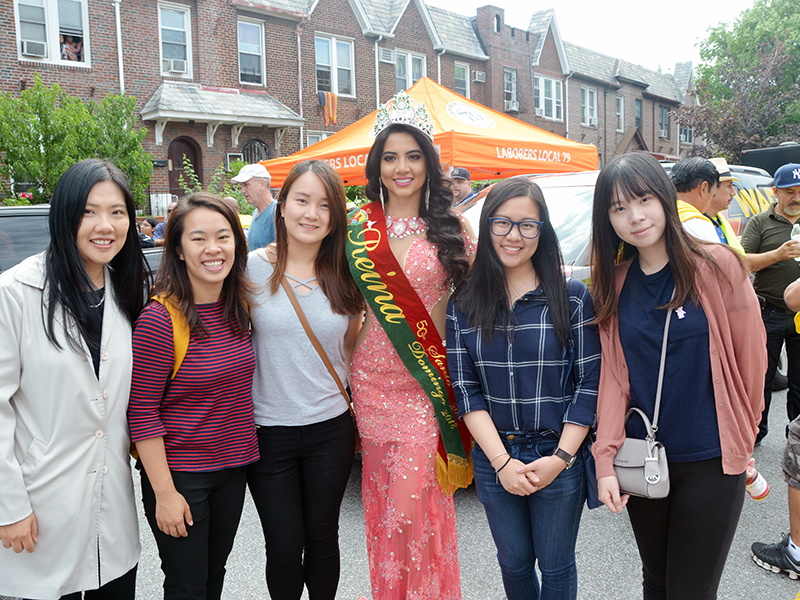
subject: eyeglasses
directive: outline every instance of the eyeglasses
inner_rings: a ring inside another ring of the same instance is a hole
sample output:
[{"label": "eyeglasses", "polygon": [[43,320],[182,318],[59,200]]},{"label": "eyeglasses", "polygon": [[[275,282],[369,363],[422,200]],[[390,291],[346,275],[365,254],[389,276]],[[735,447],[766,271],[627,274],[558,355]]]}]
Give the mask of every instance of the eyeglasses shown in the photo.
[{"label": "eyeglasses", "polygon": [[507,236],[510,232],[516,225],[521,236],[527,239],[533,239],[539,236],[542,221],[528,220],[517,222],[501,217],[489,217],[488,219],[492,233],[497,236]]}]

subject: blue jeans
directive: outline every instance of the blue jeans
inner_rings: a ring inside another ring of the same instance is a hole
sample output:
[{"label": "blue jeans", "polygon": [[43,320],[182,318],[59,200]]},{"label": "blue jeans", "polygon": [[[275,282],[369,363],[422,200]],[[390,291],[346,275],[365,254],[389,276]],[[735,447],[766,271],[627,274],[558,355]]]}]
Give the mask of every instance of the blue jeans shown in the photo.
[{"label": "blue jeans", "polygon": [[[575,561],[575,549],[581,514],[586,495],[586,487],[582,461],[577,460],[571,469],[562,471],[550,485],[526,497],[511,494],[497,481],[495,472],[482,450],[477,445],[473,451],[475,478],[479,500],[483,503],[497,550],[505,591],[509,600],[575,600],[577,596],[577,571]],[[553,433],[498,432],[510,456],[527,464],[539,458],[552,455],[560,439]],[[541,587],[534,567],[537,559],[542,576]]]}]

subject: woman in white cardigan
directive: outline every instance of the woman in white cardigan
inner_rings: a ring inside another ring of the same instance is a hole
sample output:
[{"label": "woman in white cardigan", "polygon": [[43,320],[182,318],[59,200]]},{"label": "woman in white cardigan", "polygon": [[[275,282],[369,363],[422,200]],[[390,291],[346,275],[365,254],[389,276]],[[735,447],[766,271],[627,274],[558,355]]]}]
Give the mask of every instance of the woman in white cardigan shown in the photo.
[{"label": "woman in white cardigan", "polygon": [[86,160],[69,168],[58,183],[51,202],[50,221],[51,243],[47,250],[0,274],[0,501],[0,594],[34,599],[75,598],[133,600],[140,547],[129,456],[130,439],[126,415],[131,376],[131,326],[144,304],[146,267],[136,232],[134,203],[121,170],[100,160]]}]

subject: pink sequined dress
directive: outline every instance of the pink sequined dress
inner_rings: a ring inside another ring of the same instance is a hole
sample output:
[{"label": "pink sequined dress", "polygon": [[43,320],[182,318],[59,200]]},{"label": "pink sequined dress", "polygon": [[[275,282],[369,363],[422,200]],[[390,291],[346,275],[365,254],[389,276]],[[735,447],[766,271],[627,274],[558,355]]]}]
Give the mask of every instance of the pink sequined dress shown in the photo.
[{"label": "pink sequined dress", "polygon": [[[361,436],[363,470],[362,489],[373,600],[461,600],[461,593],[456,526],[453,499],[442,491],[434,475],[439,431],[431,403],[415,379],[409,374],[378,321],[372,315],[371,328],[353,355],[350,380],[358,428]],[[438,259],[436,246],[424,239],[412,241],[405,263],[405,275],[429,312],[445,293],[446,272]],[[474,252],[475,241],[467,240],[468,253]]]}]

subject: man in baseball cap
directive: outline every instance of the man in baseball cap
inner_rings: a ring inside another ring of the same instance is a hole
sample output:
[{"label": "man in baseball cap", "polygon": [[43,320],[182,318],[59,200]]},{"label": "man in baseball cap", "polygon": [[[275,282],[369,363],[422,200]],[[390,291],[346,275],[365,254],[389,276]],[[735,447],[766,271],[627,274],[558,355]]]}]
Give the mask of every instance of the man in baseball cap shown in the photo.
[{"label": "man in baseball cap", "polygon": [[787,417],[790,422],[800,416],[800,337],[794,323],[795,311],[787,305],[784,296],[786,288],[800,277],[800,265],[793,259],[800,258],[800,242],[791,239],[792,226],[800,221],[800,164],[791,163],[782,166],[775,172],[773,189],[777,202],[764,211],[749,219],[741,240],[749,266],[755,274],[753,283],[756,293],[764,299],[762,312],[767,338],[768,364],[765,380],[764,398],[765,402],[756,442],[760,442],[767,433],[768,416],[772,394],[773,381],[782,346],[786,344],[787,360],[786,370],[789,382],[787,394]]},{"label": "man in baseball cap", "polygon": [[454,198],[454,207],[456,207],[472,198],[475,195],[472,189],[470,175],[469,171],[465,168],[461,167],[455,167],[452,171],[450,176],[453,182],[452,186]]},{"label": "man in baseball cap", "polygon": [[273,201],[270,191],[271,176],[268,171],[263,165],[258,163],[245,165],[237,176],[231,179],[232,182],[240,184],[241,191],[248,203],[255,207],[256,211],[253,215],[248,236],[248,245],[251,250],[264,247],[275,241],[276,234],[275,229],[275,214],[277,203]]},{"label": "man in baseball cap", "polygon": [[731,171],[724,157],[709,159],[719,174],[720,183],[704,214],[713,224],[720,242],[727,245],[744,255],[744,252],[729,222],[721,213],[728,208],[737,192],[732,182],[740,180]]}]

